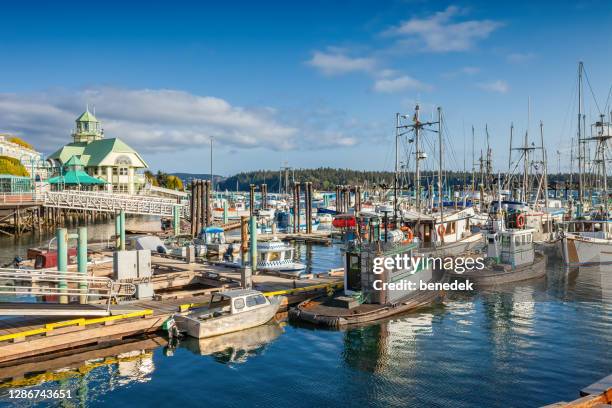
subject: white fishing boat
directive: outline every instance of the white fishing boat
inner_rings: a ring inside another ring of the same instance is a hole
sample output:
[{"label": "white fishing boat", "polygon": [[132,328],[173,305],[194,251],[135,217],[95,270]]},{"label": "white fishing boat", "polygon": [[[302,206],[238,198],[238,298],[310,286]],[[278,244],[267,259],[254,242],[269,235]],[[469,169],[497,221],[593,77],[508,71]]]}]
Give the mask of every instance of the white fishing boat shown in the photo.
[{"label": "white fishing boat", "polygon": [[199,338],[207,338],[256,327],[264,324],[274,317],[280,306],[280,297],[267,298],[259,291],[247,289],[237,289],[213,294],[207,307],[196,309],[186,315],[176,315],[174,319],[179,332],[183,332],[192,337]]},{"label": "white fishing boat", "polygon": [[417,238],[423,253],[438,256],[456,256],[480,248],[485,244],[482,232],[472,230],[472,219],[475,214],[472,206],[461,210],[451,210],[443,214],[437,213],[426,214],[408,210],[402,212],[402,229],[407,230],[410,242],[413,236]]},{"label": "white fishing boat", "polygon": [[298,262],[294,261],[294,247],[279,240],[279,239],[275,237],[269,241],[258,243],[257,248],[258,255],[257,262],[257,270],[268,272],[300,272],[306,270],[306,265]]},{"label": "white fishing boat", "polygon": [[564,263],[569,266],[582,266],[593,265],[612,264],[612,220],[573,220],[563,224],[560,234],[561,251]]}]

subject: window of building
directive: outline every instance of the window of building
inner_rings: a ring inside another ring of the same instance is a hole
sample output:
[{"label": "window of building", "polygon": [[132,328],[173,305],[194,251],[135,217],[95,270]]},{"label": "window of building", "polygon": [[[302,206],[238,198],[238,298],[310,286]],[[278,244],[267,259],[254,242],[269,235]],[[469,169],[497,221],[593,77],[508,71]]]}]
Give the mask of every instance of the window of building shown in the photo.
[{"label": "window of building", "polygon": [[118,171],[119,171],[119,175],[123,175],[124,176],[128,175],[128,168],[124,167],[120,167]]}]

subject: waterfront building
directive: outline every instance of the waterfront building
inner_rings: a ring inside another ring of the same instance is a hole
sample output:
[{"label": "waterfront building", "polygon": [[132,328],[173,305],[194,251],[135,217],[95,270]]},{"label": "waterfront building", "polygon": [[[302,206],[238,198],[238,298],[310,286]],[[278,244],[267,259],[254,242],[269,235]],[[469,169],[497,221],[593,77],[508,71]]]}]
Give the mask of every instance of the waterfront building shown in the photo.
[{"label": "waterfront building", "polygon": [[136,194],[146,186],[146,180],[141,171],[149,166],[138,153],[119,138],[106,138],[100,122],[88,109],[76,119],[76,125],[72,135],[73,141],[59,149],[48,157],[58,166],[65,166],[72,157],[76,156],[85,173],[95,178],[103,180],[107,183],[105,189],[109,192]]}]

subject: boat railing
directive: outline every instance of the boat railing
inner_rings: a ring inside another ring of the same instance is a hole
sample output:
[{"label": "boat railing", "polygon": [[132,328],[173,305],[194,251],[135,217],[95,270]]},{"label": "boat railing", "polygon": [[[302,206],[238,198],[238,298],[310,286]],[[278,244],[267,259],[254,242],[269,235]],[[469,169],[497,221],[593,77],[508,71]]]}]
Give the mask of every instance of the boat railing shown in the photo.
[{"label": "boat railing", "polygon": [[22,295],[39,296],[78,296],[85,299],[93,298],[106,299],[107,310],[110,310],[110,306],[113,300],[134,296],[137,287],[132,283],[114,281],[108,277],[97,277],[75,272],[67,272],[43,270],[0,268],[0,296],[18,296]]}]

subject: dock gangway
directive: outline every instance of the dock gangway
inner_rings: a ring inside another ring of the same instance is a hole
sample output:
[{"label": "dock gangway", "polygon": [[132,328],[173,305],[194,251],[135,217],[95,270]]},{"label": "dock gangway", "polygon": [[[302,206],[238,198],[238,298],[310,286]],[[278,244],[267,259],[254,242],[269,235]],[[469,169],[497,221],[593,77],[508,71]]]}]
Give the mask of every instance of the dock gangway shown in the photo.
[{"label": "dock gangway", "polygon": [[[132,283],[118,282],[106,277],[98,277],[72,272],[62,272],[54,270],[39,270],[0,268],[0,316],[109,316],[111,312],[111,304],[119,300],[133,296],[136,291],[136,286]],[[76,303],[67,303],[4,301],[13,297],[17,300],[27,296],[32,297],[46,296],[57,297],[61,296],[74,297],[87,300],[86,304]],[[60,284],[65,284],[65,288],[60,288]]]},{"label": "dock gangway", "polygon": [[64,209],[109,212],[115,212],[123,209],[128,214],[147,215],[169,217],[173,216],[176,207],[182,219],[188,216],[188,206],[183,203],[177,203],[177,199],[149,196],[107,193],[84,191],[47,191],[40,194],[39,198],[43,206],[47,207]]}]

